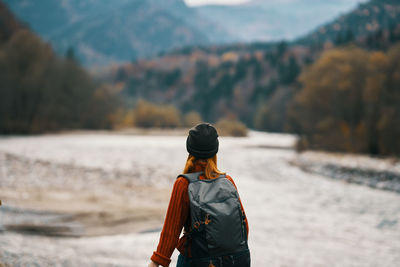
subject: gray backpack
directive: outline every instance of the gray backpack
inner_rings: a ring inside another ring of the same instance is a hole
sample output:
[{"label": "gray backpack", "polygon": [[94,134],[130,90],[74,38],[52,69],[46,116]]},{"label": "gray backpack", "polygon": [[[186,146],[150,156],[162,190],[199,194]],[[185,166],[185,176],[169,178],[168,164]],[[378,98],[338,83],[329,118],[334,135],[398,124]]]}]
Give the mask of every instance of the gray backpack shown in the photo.
[{"label": "gray backpack", "polygon": [[184,174],[177,176],[186,178],[189,182],[188,189],[190,204],[190,224],[191,231],[188,236],[191,241],[191,253],[193,259],[200,258],[211,258],[234,254],[248,249],[246,227],[245,228],[244,214],[242,213],[238,193],[232,182],[222,175],[214,179],[200,180],[199,177],[203,172]]}]

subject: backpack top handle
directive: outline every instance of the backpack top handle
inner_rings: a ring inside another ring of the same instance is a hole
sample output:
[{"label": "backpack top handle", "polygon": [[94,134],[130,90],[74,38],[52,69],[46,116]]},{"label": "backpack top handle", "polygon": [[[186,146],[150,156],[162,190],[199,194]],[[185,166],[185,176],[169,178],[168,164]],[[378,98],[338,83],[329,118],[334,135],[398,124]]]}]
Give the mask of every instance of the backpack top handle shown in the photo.
[{"label": "backpack top handle", "polygon": [[191,173],[181,174],[177,176],[177,180],[180,177],[184,177],[190,183],[196,182],[198,181],[211,182],[217,179],[221,178],[225,178],[227,176],[221,175],[219,177],[212,179],[208,179],[200,180],[199,177],[205,172],[201,171],[201,172],[197,172]]}]

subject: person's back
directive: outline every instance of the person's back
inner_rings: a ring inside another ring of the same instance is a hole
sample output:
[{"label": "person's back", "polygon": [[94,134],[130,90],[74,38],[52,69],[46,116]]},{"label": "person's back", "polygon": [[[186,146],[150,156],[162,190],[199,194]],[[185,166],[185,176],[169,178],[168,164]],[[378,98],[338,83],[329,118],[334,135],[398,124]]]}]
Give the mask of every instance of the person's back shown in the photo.
[{"label": "person's back", "polygon": [[[214,127],[209,124],[199,124],[190,130],[186,145],[189,154],[183,174],[179,175],[174,185],[159,244],[151,259],[150,267],[161,265],[165,267],[169,265],[173,250],[177,248],[180,252],[177,266],[194,267],[200,266],[217,267],[246,267],[250,266],[250,254],[247,243],[248,229],[247,219],[235,185],[231,177],[219,171],[217,167],[216,156],[218,149],[218,135]],[[184,228],[184,236],[178,239],[183,227]]]}]

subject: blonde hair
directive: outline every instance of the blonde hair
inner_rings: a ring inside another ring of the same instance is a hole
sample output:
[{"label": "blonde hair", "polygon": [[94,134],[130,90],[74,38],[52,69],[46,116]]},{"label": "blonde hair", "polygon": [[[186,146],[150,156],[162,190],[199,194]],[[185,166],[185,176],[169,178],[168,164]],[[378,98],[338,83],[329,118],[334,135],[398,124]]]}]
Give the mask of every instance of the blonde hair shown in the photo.
[{"label": "blonde hair", "polygon": [[[225,173],[221,172],[217,167],[217,157],[215,154],[213,157],[206,159],[207,161],[204,171],[204,172],[206,179],[213,179],[218,177],[221,175],[225,175]],[[184,168],[183,173],[190,173],[194,171],[195,163],[196,165],[196,160],[199,160],[194,156],[190,154],[189,154]]]}]

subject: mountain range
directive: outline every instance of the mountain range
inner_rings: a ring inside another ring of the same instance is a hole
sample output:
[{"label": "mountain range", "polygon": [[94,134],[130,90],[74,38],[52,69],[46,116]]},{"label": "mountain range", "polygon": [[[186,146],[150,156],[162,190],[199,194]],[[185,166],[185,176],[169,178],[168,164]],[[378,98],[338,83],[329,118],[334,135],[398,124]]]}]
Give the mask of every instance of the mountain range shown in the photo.
[{"label": "mountain range", "polygon": [[139,58],[151,57],[162,51],[175,47],[215,43],[221,43],[232,40],[227,33],[217,26],[199,17],[196,11],[186,6],[183,0],[165,0],[161,1],[153,0],[62,0],[58,1],[50,0],[41,0],[39,5],[36,0],[3,0],[9,7],[21,20],[26,22],[37,33],[50,42],[59,54],[65,53],[68,49],[73,48],[77,57],[86,65],[107,64],[113,62],[130,61]]},{"label": "mountain range", "polygon": [[362,0],[339,0],[335,1],[311,0],[286,0],[282,1],[274,0],[254,0],[242,5],[232,6],[208,6],[188,7],[183,0],[43,0],[39,2],[35,0],[0,0],[6,3],[12,11],[34,31],[51,43],[58,54],[64,54],[69,50],[73,49],[77,58],[86,66],[105,65],[114,62],[124,62],[151,57],[174,48],[203,45],[243,42],[266,41],[285,39],[290,40],[309,32],[320,24],[349,9]]}]

